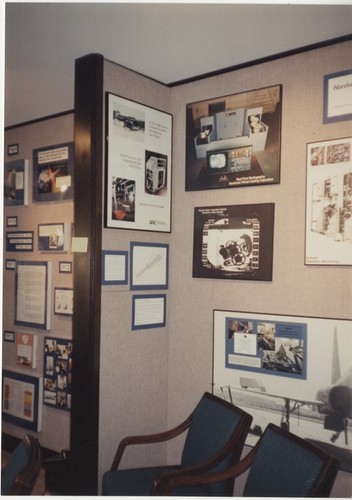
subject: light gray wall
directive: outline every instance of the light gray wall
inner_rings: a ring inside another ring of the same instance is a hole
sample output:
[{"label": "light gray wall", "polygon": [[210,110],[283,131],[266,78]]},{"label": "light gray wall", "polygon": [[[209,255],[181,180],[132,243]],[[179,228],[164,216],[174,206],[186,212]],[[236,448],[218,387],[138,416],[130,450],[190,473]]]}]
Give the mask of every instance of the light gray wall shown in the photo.
[{"label": "light gray wall", "polygon": [[[28,159],[29,165],[29,191],[28,206],[22,207],[10,207],[4,209],[4,221],[8,215],[18,216],[18,227],[14,230],[34,230],[34,252],[4,252],[4,258],[28,261],[44,261],[48,260],[53,262],[52,277],[52,298],[56,287],[72,288],[72,274],[63,274],[58,271],[58,261],[72,261],[72,256],[70,252],[63,254],[44,254],[38,251],[38,224],[68,222],[73,224],[73,201],[55,202],[33,202],[32,197],[33,174],[32,165],[33,149],[52,146],[73,141],[73,114],[67,114],[56,118],[14,128],[5,132],[5,154],[7,150],[7,145],[17,143],[19,147],[19,154],[15,156],[5,156],[5,161],[10,161],[16,159]],[[32,328],[14,326],[15,279],[15,271],[3,270],[3,330],[26,333],[27,332],[37,334],[38,341],[37,356],[37,368],[33,370],[16,368],[15,353],[15,345],[6,342],[2,343],[3,350],[2,357],[3,368],[43,377],[44,336],[50,336],[67,339],[72,339],[72,317],[54,315],[52,301],[51,314],[51,325],[50,330],[39,330]],[[42,430],[37,436],[42,446],[58,452],[70,447],[70,412],[43,406],[42,413]],[[25,429],[3,422],[2,431],[18,438],[23,438],[26,433]]]},{"label": "light gray wall", "polygon": [[[172,231],[170,235],[154,233],[105,229],[103,233],[103,249],[129,250],[130,240],[170,243],[170,286],[168,292],[167,328],[135,332],[131,331],[131,293],[127,288],[102,287],[102,324],[99,469],[101,475],[109,467],[119,439],[127,434],[153,432],[172,427],[188,416],[205,390],[212,391],[212,341],[213,309],[227,309],[282,314],[349,318],[352,299],[352,269],[348,267],[308,267],[304,265],[306,150],[306,143],[352,135],[351,121],[326,125],[322,123],[323,75],[349,68],[352,42],[330,47],[169,89],[111,63],[105,62],[105,90],[174,113]],[[186,103],[268,86],[283,84],[281,183],[277,185],[192,192],[185,192],[185,141]],[[196,206],[275,202],[274,262],[272,282],[212,280],[192,278],[193,238],[193,213]],[[130,454],[122,465],[146,465],[164,458],[171,464],[178,460],[182,443],[182,438],[162,449]],[[335,496],[349,496],[351,492],[351,474],[340,473]]]},{"label": "light gray wall", "polygon": [[[171,245],[172,251],[170,279],[169,339],[168,344],[168,425],[171,426],[180,420],[187,411],[195,405],[204,391],[212,389],[212,329],[213,309],[312,316],[351,318],[352,292],[352,267],[308,267],[304,265],[305,229],[306,143],[352,135],[352,121],[346,121],[323,125],[323,75],[350,68],[352,43],[349,42],[237,71],[172,89],[172,108],[174,115],[174,185]],[[186,104],[213,97],[237,93],[274,84],[283,84],[281,171],[281,182],[277,185],[192,192],[185,192],[185,144]],[[275,202],[273,282],[217,280],[192,278],[193,226],[193,207],[203,206],[264,203]],[[173,462],[180,448],[171,444],[168,447],[168,461]],[[351,494],[351,481],[343,493]]]},{"label": "light gray wall", "polygon": [[[168,339],[169,321],[166,328],[160,328],[131,331],[132,295],[144,292],[131,292],[128,285],[121,286],[102,286],[100,409],[99,465],[100,474],[110,468],[113,457],[120,439],[127,435],[136,434],[146,434],[166,428],[167,416]],[[104,90],[164,111],[170,112],[170,90],[164,86],[105,60],[104,67]],[[156,233],[115,229],[103,229],[103,250],[130,250],[130,241],[170,243],[170,233]],[[128,452],[122,466],[126,465],[165,462],[166,458],[166,445],[156,447],[151,454],[149,449]],[[167,315],[170,311],[169,292],[167,289]]]}]

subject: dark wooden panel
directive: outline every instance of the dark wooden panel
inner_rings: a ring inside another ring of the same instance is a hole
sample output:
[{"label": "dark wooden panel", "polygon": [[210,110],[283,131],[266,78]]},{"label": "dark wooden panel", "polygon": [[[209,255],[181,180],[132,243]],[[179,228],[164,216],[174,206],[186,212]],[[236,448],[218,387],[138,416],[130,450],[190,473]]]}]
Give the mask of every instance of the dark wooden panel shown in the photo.
[{"label": "dark wooden panel", "polygon": [[74,230],[74,237],[88,237],[88,253],[74,253],[74,296],[73,337],[74,347],[72,389],[71,438],[71,450],[74,461],[72,469],[74,477],[72,494],[97,494],[99,398],[100,317],[101,295],[101,257],[102,215],[102,180],[103,170],[102,166],[103,92],[103,55],[91,54],[76,60],[75,71],[75,120],[74,125],[75,159]]}]

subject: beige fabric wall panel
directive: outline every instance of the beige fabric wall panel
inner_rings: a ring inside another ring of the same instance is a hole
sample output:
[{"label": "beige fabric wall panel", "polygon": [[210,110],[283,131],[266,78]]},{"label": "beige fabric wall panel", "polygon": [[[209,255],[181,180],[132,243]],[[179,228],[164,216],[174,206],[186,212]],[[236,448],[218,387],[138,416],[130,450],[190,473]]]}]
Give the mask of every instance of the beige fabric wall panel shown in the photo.
[{"label": "beige fabric wall panel", "polygon": [[[4,209],[5,232],[6,234],[6,216],[18,216],[18,226],[13,230],[20,231],[25,230],[34,232],[34,252],[7,252],[5,247],[4,258],[16,259],[16,261],[52,261],[52,299],[50,315],[51,319],[50,330],[45,330],[14,325],[15,281],[15,272],[4,270],[3,277],[4,300],[3,315],[3,330],[36,334],[38,341],[36,369],[21,369],[16,365],[15,344],[3,342],[3,368],[30,375],[43,376],[44,337],[48,336],[66,339],[72,339],[72,317],[54,315],[54,287],[72,288],[72,274],[59,273],[59,261],[72,261],[72,253],[43,253],[38,251],[38,224],[67,222],[73,224],[73,201],[36,202],[32,200],[33,171],[32,167],[33,149],[52,146],[73,141],[73,113],[46,120],[41,121],[7,130],[5,134],[5,153],[9,144],[19,144],[19,154],[15,156],[5,156],[5,161],[9,161],[27,158],[29,163],[28,176],[28,207],[8,207]],[[58,452],[70,447],[70,412],[43,405],[42,410],[42,429],[37,436],[42,446]],[[21,439],[28,430],[15,426],[7,422],[2,422],[2,432]]]},{"label": "beige fabric wall panel", "polygon": [[[119,441],[127,435],[158,432],[165,429],[167,424],[168,331],[169,327],[169,290],[130,291],[129,284],[120,286],[103,286],[102,291],[100,408],[99,463],[99,477],[109,469]],[[153,81],[105,60],[104,69],[104,90],[165,112],[170,112],[171,102],[169,89]],[[155,293],[166,293],[167,302],[166,327],[132,331],[132,295]],[[170,234],[109,228],[103,230],[103,250],[120,250],[130,252],[130,241],[158,243],[170,243]],[[164,463],[166,459],[166,445],[162,444],[151,448],[142,448],[128,450],[121,466],[144,465],[152,463]],[[173,252],[170,248],[170,260]]]},{"label": "beige fabric wall panel", "polygon": [[[174,185],[171,245],[172,249],[169,330],[168,425],[171,426],[193,407],[204,391],[212,389],[213,309],[312,316],[351,318],[352,290],[352,267],[309,267],[304,264],[305,234],[306,144],[310,142],[352,136],[352,121],[342,121],[327,125],[323,125],[323,75],[351,68],[352,42],[347,42],[259,65],[181,86],[172,89],[172,108],[174,115]],[[203,191],[185,192],[185,160],[186,104],[198,101],[269,86],[282,83],[283,91],[281,162],[281,181],[278,185],[245,187]],[[262,203],[275,202],[274,250],[273,255],[273,280],[269,282],[192,278],[194,207]],[[179,452],[179,446],[169,445],[168,458],[172,463]]]}]

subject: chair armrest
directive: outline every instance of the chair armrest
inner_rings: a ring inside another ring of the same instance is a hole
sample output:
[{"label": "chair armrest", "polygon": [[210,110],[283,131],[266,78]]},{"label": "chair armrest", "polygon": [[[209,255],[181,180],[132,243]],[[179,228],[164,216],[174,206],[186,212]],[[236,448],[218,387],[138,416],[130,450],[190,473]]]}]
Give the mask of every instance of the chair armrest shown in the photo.
[{"label": "chair armrest", "polygon": [[118,447],[113,461],[110,470],[112,471],[117,469],[120,463],[123,454],[127,446],[131,445],[146,444],[156,443],[166,441],[174,438],[178,436],[187,430],[189,426],[192,419],[192,414],[187,419],[176,427],[170,430],[159,433],[147,435],[133,436],[128,436],[121,440]]},{"label": "chair armrest", "polygon": [[254,460],[256,453],[256,447],[254,447],[241,461],[234,464],[228,468],[222,471],[203,475],[198,475],[198,471],[193,471],[191,469],[184,469],[179,471],[175,474],[169,474],[170,478],[165,478],[165,482],[162,483],[162,488],[152,492],[153,495],[171,496],[174,489],[181,487],[190,486],[205,485],[218,482],[221,482],[231,478],[235,478],[241,475],[249,468],[250,468]]}]

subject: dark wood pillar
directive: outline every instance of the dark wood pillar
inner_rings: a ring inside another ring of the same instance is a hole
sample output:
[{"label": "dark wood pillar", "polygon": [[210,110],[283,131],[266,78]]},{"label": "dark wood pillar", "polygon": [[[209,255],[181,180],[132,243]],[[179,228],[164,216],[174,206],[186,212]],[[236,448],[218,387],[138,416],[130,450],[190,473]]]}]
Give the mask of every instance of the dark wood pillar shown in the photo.
[{"label": "dark wood pillar", "polygon": [[72,494],[96,495],[98,490],[97,476],[98,472],[99,390],[100,346],[101,277],[102,221],[102,189],[103,167],[102,163],[103,143],[103,56],[99,54],[91,54],[76,60],[75,67],[75,113],[74,130],[75,152],[74,187],[74,236],[88,239],[87,252],[74,253],[74,268],[73,363],[71,424],[71,441],[73,484]]}]

